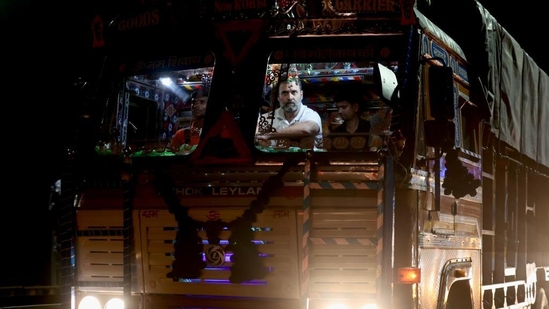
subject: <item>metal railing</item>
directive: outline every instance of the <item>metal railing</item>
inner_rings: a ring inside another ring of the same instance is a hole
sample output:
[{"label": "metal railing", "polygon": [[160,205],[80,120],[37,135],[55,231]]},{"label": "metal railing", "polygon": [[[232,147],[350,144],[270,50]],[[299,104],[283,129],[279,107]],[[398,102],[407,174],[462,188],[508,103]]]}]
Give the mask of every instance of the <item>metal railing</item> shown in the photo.
[{"label": "metal railing", "polygon": [[536,297],[536,287],[535,282],[528,283],[523,280],[508,282],[482,286],[483,302],[483,309],[508,309],[531,308],[531,305],[534,304]]}]

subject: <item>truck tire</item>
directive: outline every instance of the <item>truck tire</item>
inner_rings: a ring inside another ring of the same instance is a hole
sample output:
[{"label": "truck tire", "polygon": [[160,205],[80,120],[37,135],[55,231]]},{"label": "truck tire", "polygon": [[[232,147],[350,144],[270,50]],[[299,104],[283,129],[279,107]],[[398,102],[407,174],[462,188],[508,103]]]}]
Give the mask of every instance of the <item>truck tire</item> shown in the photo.
[{"label": "truck tire", "polygon": [[537,309],[549,309],[549,303],[546,292],[545,292],[544,288],[540,288],[537,292],[535,305],[534,308]]}]

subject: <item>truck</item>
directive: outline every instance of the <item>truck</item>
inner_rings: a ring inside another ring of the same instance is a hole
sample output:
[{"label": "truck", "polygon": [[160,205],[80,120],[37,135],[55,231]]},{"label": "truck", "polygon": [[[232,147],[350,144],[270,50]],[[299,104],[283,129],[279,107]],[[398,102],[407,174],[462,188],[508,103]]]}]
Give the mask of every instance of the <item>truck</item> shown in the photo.
[{"label": "truck", "polygon": [[[89,50],[83,60],[81,77],[73,87],[81,109],[66,156],[66,166],[53,188],[52,209],[57,218],[54,258],[59,270],[57,281],[60,308],[214,309],[443,308],[548,308],[549,254],[549,139],[543,126],[549,121],[549,77],[478,1],[242,0],[132,0],[114,4],[97,2],[87,17]],[[268,143],[259,142],[256,134],[273,133],[272,122],[279,82],[300,80],[304,104],[317,112],[322,120],[323,144],[315,145],[311,136],[275,137]],[[370,121],[371,131],[364,134],[329,134],[340,122],[334,95],[351,87],[361,90],[361,117]],[[209,97],[203,126],[197,143],[174,147],[170,140],[177,131],[189,129],[194,119],[192,108],[199,95]]]}]

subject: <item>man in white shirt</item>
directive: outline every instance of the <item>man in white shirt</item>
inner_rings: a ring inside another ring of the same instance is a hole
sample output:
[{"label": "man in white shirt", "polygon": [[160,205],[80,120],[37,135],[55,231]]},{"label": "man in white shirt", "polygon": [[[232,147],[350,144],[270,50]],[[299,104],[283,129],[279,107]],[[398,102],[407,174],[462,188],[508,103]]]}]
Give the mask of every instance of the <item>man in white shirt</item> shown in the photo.
[{"label": "man in white shirt", "polygon": [[[296,76],[280,83],[278,87],[277,99],[280,106],[274,112],[274,119],[270,118],[269,113],[265,113],[260,116],[258,131],[256,137],[258,141],[263,142],[270,140],[284,139],[305,141],[309,136],[314,142],[314,148],[323,148],[322,147],[322,123],[319,114],[315,111],[302,103],[303,93],[301,82]],[[277,132],[265,130],[265,121],[269,126],[272,121],[272,127]],[[308,146],[312,146],[300,143],[301,148],[313,148]]]}]

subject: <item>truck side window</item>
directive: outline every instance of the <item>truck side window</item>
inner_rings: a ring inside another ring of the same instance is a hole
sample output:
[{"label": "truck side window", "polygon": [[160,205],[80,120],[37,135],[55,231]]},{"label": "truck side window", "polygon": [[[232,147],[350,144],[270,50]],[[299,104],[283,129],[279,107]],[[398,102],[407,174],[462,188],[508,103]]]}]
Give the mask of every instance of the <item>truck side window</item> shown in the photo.
[{"label": "truck side window", "polygon": [[[117,95],[117,104],[111,127],[111,133],[114,137],[109,146],[113,152],[116,147],[130,147],[134,155],[158,155],[162,156],[187,155],[196,149],[200,137],[203,119],[206,113],[211,80],[214,66],[213,57],[206,56],[172,57],[168,60],[152,62],[160,64],[161,70],[147,70],[147,65],[141,65],[144,69],[126,77]],[[166,70],[161,64],[167,64],[174,66],[172,70]]]}]

